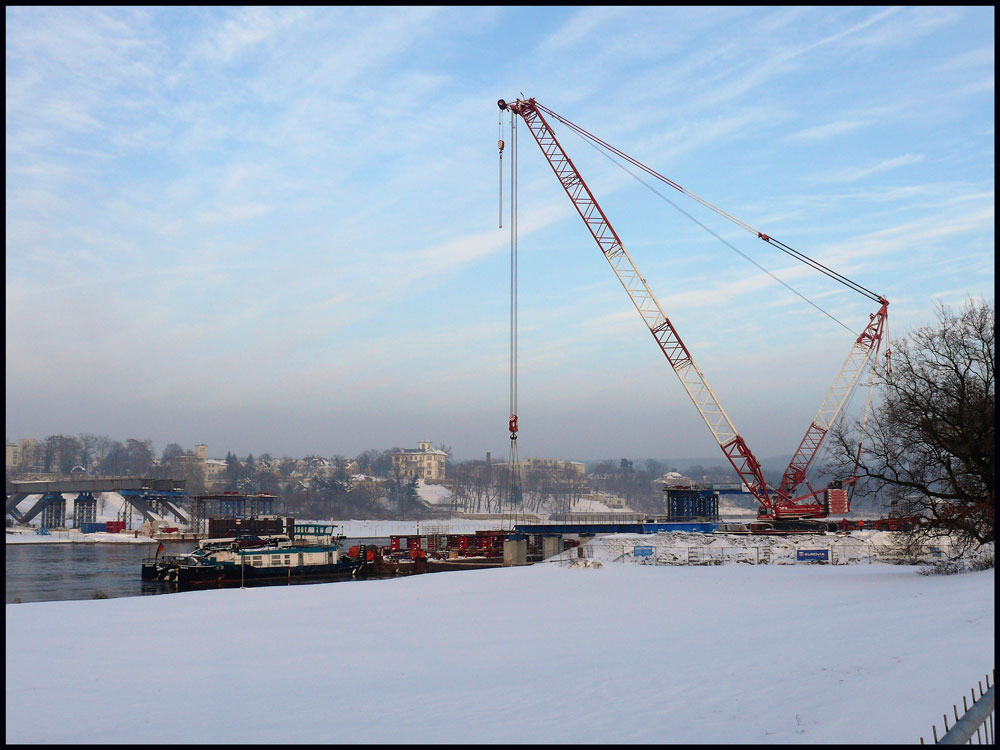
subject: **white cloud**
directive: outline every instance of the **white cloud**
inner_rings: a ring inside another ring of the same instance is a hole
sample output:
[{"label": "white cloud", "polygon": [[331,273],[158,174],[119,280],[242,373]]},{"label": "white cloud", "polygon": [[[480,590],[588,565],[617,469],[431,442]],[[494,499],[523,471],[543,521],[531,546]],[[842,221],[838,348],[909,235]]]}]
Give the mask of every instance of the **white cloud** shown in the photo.
[{"label": "white cloud", "polygon": [[864,178],[884,173],[888,171],[920,162],[925,158],[922,154],[906,154],[901,156],[883,160],[873,166],[867,167],[844,168],[837,172],[821,177],[818,181],[839,182],[851,182],[860,180]]},{"label": "white cloud", "polygon": [[866,125],[866,122],[857,120],[842,120],[804,129],[785,136],[785,139],[791,141],[814,141],[825,140],[838,135],[856,130]]}]

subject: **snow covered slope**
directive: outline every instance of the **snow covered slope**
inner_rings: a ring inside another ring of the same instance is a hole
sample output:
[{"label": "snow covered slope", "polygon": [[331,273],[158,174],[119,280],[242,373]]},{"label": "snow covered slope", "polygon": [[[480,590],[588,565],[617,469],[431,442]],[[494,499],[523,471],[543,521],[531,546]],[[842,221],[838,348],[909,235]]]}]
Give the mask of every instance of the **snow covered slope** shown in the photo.
[{"label": "snow covered slope", "polygon": [[[305,586],[219,590],[145,597],[6,605],[5,734],[7,743],[360,743],[630,743],[913,743],[994,664],[994,571],[929,577],[906,565],[657,567],[607,563],[601,568],[574,569],[553,564]],[[71,721],[52,721],[52,706],[73,706]]]}]

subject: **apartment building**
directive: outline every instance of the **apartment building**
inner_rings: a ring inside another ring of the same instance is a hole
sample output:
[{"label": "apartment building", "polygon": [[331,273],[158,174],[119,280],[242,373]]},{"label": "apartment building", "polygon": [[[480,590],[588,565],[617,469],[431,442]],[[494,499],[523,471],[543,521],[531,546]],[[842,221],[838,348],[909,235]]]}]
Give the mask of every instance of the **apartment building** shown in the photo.
[{"label": "apartment building", "polygon": [[585,464],[581,462],[558,460],[560,459],[540,458],[525,458],[520,461],[522,471],[526,472],[546,470],[552,472],[557,472],[563,474],[568,473],[574,475],[585,476]]},{"label": "apartment building", "polygon": [[392,454],[393,470],[399,469],[404,476],[415,476],[427,480],[445,480],[445,470],[447,453],[441,450],[431,448],[431,441],[420,441],[417,449],[405,449]]}]

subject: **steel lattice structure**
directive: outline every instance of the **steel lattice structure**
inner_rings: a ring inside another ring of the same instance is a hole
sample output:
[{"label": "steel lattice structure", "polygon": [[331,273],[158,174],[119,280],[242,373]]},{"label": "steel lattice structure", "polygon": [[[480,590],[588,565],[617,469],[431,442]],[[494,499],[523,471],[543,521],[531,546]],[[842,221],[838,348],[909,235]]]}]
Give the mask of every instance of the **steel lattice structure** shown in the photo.
[{"label": "steel lattice structure", "polygon": [[[498,106],[521,117],[624,289],[720,447],[748,490],[760,502],[760,518],[819,518],[827,515],[827,506],[816,498],[823,493],[812,490],[799,498],[791,495],[805,479],[806,471],[854,389],[863,370],[881,343],[886,321],[888,301],[861,288],[863,294],[877,300],[882,306],[855,342],[846,360],[792,459],[778,488],[768,488],[759,463],[729,417],[639,270],[585,181],[559,142],[543,111],[551,114],[580,134],[606,146],[601,140],[528,98],[509,103],[499,99]],[[737,220],[610,146],[619,155],[752,232],[766,242],[799,255],[785,245]],[[815,267],[826,268],[806,258]]]}]

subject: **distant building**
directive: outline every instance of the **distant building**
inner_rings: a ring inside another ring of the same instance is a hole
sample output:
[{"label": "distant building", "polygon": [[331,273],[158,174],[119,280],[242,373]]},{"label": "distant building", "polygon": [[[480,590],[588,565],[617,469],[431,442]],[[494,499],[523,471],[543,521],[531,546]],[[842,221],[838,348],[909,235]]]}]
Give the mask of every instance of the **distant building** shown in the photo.
[{"label": "distant building", "polygon": [[565,473],[566,472],[581,476],[585,476],[585,464],[581,462],[544,458],[526,458],[520,461],[521,469],[526,472],[544,470],[556,471]]},{"label": "distant building", "polygon": [[226,461],[218,459],[204,459],[203,464],[205,475],[206,488],[213,488],[218,489],[226,480],[225,474],[228,467]]},{"label": "distant building", "polygon": [[29,438],[23,438],[16,442],[6,441],[5,458],[5,471],[22,475],[42,473],[44,468],[41,461],[42,453],[36,440]]},{"label": "distant building", "polygon": [[205,484],[206,489],[220,489],[225,482],[226,462],[223,460],[207,458],[207,444],[197,444],[193,453],[188,453],[174,456],[166,460],[165,464],[170,467],[192,466],[201,471]]},{"label": "distant building", "polygon": [[8,472],[18,469],[20,467],[21,459],[21,452],[19,444],[17,443],[6,441],[5,458],[5,470]]},{"label": "distant building", "polygon": [[670,471],[653,481],[665,488],[690,488],[695,487],[697,483],[694,479],[685,476],[675,471]]},{"label": "distant building", "polygon": [[420,441],[418,449],[406,449],[392,454],[392,464],[394,470],[399,469],[404,476],[417,477],[427,480],[445,480],[445,470],[447,453],[441,450],[432,448],[430,441]]},{"label": "distant building", "polygon": [[580,496],[580,500],[600,503],[611,509],[618,510],[625,510],[627,506],[625,499],[620,497],[604,493],[588,493]]}]

